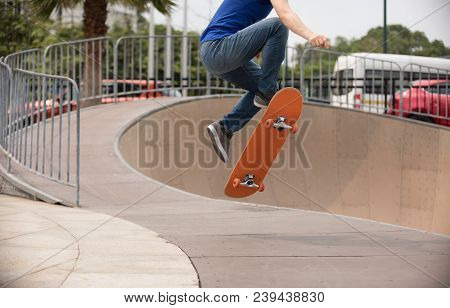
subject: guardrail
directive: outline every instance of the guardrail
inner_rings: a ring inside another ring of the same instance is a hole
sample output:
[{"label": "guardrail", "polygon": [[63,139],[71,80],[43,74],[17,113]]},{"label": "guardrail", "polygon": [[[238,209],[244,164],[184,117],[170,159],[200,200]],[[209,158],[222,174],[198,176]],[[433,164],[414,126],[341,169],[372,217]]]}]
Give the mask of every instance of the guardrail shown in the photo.
[{"label": "guardrail", "polygon": [[31,71],[40,72],[42,63],[42,49],[30,49],[28,50],[22,51],[11,54],[5,57],[4,62],[12,68],[16,68]]},{"label": "guardrail", "polygon": [[366,56],[349,55],[327,50],[310,49],[306,49],[303,54],[302,59],[302,83],[301,87],[304,94],[308,100],[317,102],[328,103],[334,106],[354,109],[358,109],[369,112],[384,113],[388,110],[388,103],[396,91],[400,86],[401,67],[396,62],[377,59]]},{"label": "guardrail", "polygon": [[[190,96],[220,93],[243,92],[229,83],[209,74],[204,68],[199,58],[199,40],[197,36],[157,36],[138,35],[122,37],[115,41],[107,37],[103,37],[52,44],[42,51],[34,49],[10,55],[5,59],[12,67],[69,77],[78,83],[83,106],[99,103],[123,102],[160,96]],[[425,78],[432,79],[433,74],[426,75],[427,67],[411,64],[407,67],[402,67],[394,61],[377,58],[377,54],[346,54],[328,50],[309,48],[301,52],[299,48],[287,47],[285,60],[281,68],[280,81],[283,86],[292,86],[300,89],[307,101],[330,104],[334,106],[403,117],[424,119],[429,118],[436,124],[445,124],[448,119],[448,114],[433,114],[431,107],[431,113],[425,116],[424,108],[415,110],[413,104],[397,103],[401,98],[414,80]],[[441,81],[448,79],[448,72],[439,68]],[[443,105],[439,110],[448,109],[448,105]],[[259,63],[259,58],[254,58],[255,62]],[[416,72],[410,74],[408,70]]]},{"label": "guardrail", "polygon": [[301,53],[299,49],[292,47],[286,47],[286,53],[285,60],[281,68],[280,77],[280,81],[283,87],[291,87],[300,88],[301,80]]},{"label": "guardrail", "polygon": [[1,132],[0,141],[1,146],[8,158],[7,169],[10,173],[10,161],[13,160],[30,171],[52,180],[75,188],[75,203],[79,205],[80,177],[80,95],[76,81],[66,77],[28,71],[18,68],[11,69],[7,64],[0,60],[0,128]]},{"label": "guardrail", "polygon": [[[0,146],[4,153],[8,154],[9,146],[9,131],[10,113],[9,113],[11,102],[11,91],[13,83],[12,76],[12,71],[10,67],[1,60],[4,60],[0,58]],[[9,173],[10,171],[10,157],[11,156],[7,155],[7,164],[6,168]]]},{"label": "guardrail", "polygon": [[398,94],[393,101],[391,106],[392,110],[390,114],[407,117],[426,122],[450,126],[449,82],[450,70],[436,68],[412,63],[404,66],[403,71],[403,79],[402,98]]},{"label": "guardrail", "polygon": [[92,100],[95,102],[102,97],[110,95],[105,93],[103,87],[104,81],[112,78],[112,40],[108,37],[93,38],[59,43],[50,45],[45,48],[42,59],[42,72],[50,74],[68,77],[77,82],[79,87],[82,101]]},{"label": "guardrail", "polygon": [[119,38],[114,45],[114,96],[119,102],[123,97],[142,94],[147,97],[166,95],[173,96],[181,95],[186,96],[202,95],[227,91],[240,91],[232,85],[212,76],[205,69],[201,63],[199,55],[199,38],[195,36],[143,36],[127,36]]}]

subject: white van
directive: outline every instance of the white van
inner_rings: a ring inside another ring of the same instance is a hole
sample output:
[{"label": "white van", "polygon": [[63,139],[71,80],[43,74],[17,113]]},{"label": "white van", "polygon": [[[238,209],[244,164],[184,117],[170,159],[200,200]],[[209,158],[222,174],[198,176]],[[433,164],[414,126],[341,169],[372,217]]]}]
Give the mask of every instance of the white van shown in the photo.
[{"label": "white van", "polygon": [[450,72],[450,59],[389,54],[360,53],[355,53],[348,55],[339,56],[334,66],[333,77],[331,87],[332,92],[330,105],[347,108],[358,109],[370,112],[380,113],[384,113],[387,108],[388,101],[400,87],[401,72],[404,68],[403,79],[403,85],[406,86],[412,81],[422,79],[436,79],[438,74],[448,76]]}]

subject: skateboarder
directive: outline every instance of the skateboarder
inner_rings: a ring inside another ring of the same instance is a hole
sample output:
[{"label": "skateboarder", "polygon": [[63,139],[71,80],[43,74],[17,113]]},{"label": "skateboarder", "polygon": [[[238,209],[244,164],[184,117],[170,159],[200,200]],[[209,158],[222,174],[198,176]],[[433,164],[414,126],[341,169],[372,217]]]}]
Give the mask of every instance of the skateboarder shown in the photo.
[{"label": "skateboarder", "polygon": [[[201,46],[200,51],[201,61],[209,72],[248,91],[237,103],[229,114],[225,115],[222,119],[210,124],[207,128],[215,151],[222,161],[227,162],[230,143],[233,133],[244,127],[253,116],[262,108],[266,108],[275,93],[279,90],[278,81],[280,67],[284,59],[289,30],[302,37],[312,46],[328,48],[330,43],[326,37],[314,34],[301,20],[289,5],[288,0],[224,0],[201,37]],[[261,67],[252,61],[255,56],[262,51],[262,63]],[[278,18],[265,19],[273,9],[277,12]]]}]

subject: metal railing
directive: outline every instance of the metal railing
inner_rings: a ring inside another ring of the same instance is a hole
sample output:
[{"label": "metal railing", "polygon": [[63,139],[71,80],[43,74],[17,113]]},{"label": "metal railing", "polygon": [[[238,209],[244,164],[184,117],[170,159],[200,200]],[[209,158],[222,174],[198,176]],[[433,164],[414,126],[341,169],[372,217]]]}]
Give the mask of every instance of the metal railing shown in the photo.
[{"label": "metal railing", "polygon": [[46,47],[43,53],[42,62],[42,72],[44,73],[68,77],[77,82],[79,88],[82,101],[99,99],[109,94],[103,92],[103,85],[105,80],[112,78],[112,40],[107,37],[100,37],[98,38],[93,38],[53,44]]},{"label": "metal railing", "polygon": [[0,60],[0,127],[1,131],[0,142],[1,146],[8,158],[8,173],[10,169],[10,159],[33,172],[49,179],[75,188],[75,203],[79,205],[80,177],[80,95],[76,81],[66,77],[40,73],[16,68],[11,69],[7,64]]},{"label": "metal railing", "polygon": [[280,81],[283,87],[288,87],[300,88],[301,78],[301,52],[296,48],[287,46],[285,60],[281,68],[280,77]]},{"label": "metal railing", "polygon": [[427,122],[450,126],[449,82],[450,70],[436,68],[412,63],[404,66],[403,71],[403,81],[402,98],[396,97],[393,103],[393,114],[403,116],[421,120]]},{"label": "metal railing", "polygon": [[358,109],[369,112],[384,113],[387,111],[389,101],[400,86],[400,77],[402,69],[398,64],[392,61],[382,60],[367,56],[349,55],[327,50],[310,49],[306,49],[302,56],[302,79],[301,88],[304,95],[310,101],[326,103],[339,107]]},{"label": "metal railing", "polygon": [[[0,58],[0,146],[4,153],[8,154],[9,145],[8,141],[10,116],[9,109],[10,111],[11,97],[11,91],[13,83],[12,76],[12,71],[10,67],[1,60],[4,60]],[[10,156],[7,155],[7,160],[6,165],[7,172],[10,172]]]},{"label": "metal railing", "polygon": [[8,66],[12,68],[16,68],[25,70],[39,72],[41,71],[42,57],[42,49],[32,49],[18,52],[11,54],[5,57],[4,61]]},{"label": "metal railing", "polygon": [[124,97],[141,94],[145,97],[165,95],[174,96],[191,96],[232,91],[240,91],[232,85],[212,76],[201,64],[199,52],[200,48],[199,38],[195,36],[143,36],[127,36],[119,38],[114,45],[114,97],[120,102]]}]

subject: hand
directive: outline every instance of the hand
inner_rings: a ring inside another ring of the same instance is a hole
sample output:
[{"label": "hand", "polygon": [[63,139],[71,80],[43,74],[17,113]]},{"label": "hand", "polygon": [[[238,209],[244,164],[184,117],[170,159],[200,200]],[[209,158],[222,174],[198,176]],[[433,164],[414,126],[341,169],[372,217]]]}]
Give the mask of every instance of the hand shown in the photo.
[{"label": "hand", "polygon": [[320,35],[316,35],[318,36],[315,36],[307,42],[313,47],[326,48],[328,49],[330,47],[330,43],[328,39],[324,36]]}]

